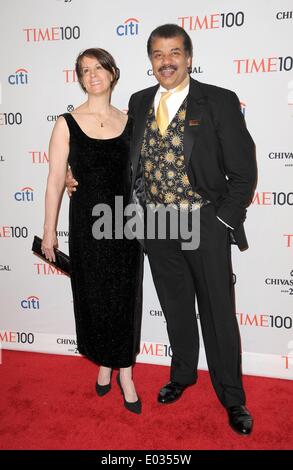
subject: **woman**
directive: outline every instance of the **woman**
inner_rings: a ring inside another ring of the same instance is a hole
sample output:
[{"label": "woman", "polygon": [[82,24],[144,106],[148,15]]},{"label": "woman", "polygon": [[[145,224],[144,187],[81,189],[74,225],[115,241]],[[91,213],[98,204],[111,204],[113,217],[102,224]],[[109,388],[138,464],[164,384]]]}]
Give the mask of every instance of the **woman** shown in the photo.
[{"label": "woman", "polygon": [[92,228],[96,218],[92,216],[93,207],[98,203],[107,204],[114,214],[115,196],[124,196],[124,203],[128,201],[130,176],[129,142],[132,125],[131,119],[111,105],[111,93],[119,77],[119,71],[112,56],[105,50],[96,48],[86,50],[79,55],[76,62],[76,72],[80,85],[87,95],[87,101],[77,108],[72,114],[66,113],[59,117],[53,129],[49,149],[49,173],[45,201],[45,219],[42,249],[48,260],[54,259],[54,249],[57,245],[56,231],[59,207],[64,189],[67,166],[69,162],[73,174],[79,183],[78,190],[71,196],[69,218],[69,250],[72,272],[71,277],[78,348],[80,352],[100,366],[95,389],[100,397],[111,390],[111,377],[113,368],[120,368],[117,380],[124,398],[124,404],[127,409],[135,413],[141,413],[141,403],[132,380],[132,366],[139,348],[139,337],[141,317],[141,289],[142,255],[140,245],[136,240],[116,239],[113,229],[113,238],[97,240],[93,237]]}]

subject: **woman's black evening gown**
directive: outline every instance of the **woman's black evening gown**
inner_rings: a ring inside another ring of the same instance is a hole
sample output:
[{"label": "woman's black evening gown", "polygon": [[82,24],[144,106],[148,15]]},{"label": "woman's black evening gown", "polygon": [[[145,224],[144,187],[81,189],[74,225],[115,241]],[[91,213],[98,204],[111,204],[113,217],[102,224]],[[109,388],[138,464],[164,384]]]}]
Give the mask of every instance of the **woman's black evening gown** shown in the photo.
[{"label": "woman's black evening gown", "polygon": [[[92,228],[97,217],[92,215],[93,208],[97,203],[110,205],[114,214],[115,196],[124,196],[124,205],[128,203],[130,166],[129,145],[132,123],[130,117],[121,136],[108,139],[96,139],[88,137],[81,129],[71,114],[67,113],[63,115],[67,123],[70,134],[70,151],[68,160],[75,178],[78,182],[77,191],[72,194],[69,213],[69,250],[72,272],[71,277],[78,348],[79,352],[98,364],[109,367],[128,367],[134,363],[136,354],[139,350],[142,298],[142,278],[143,256],[141,247],[137,240],[117,239],[104,239],[98,240],[93,237]],[[116,231],[113,222],[112,234]]]}]

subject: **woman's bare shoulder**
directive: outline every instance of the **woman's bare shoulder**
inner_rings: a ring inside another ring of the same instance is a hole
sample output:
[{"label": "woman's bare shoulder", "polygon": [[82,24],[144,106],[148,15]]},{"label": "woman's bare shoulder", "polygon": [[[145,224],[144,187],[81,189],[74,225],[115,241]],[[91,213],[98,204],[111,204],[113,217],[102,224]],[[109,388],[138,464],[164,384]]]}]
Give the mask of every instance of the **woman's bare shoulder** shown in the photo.
[{"label": "woman's bare shoulder", "polygon": [[113,109],[115,112],[117,119],[118,119],[122,122],[126,123],[128,119],[128,117],[126,113],[122,111],[117,108],[113,107]]},{"label": "woman's bare shoulder", "polygon": [[72,115],[77,114],[88,114],[87,107],[86,108],[86,103],[84,103],[74,109],[71,113]]}]

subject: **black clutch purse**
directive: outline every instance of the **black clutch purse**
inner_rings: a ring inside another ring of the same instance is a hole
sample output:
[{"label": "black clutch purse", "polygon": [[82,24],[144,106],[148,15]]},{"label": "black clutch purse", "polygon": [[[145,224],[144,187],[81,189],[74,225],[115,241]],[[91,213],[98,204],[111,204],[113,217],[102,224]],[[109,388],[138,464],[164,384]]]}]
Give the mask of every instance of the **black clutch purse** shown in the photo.
[{"label": "black clutch purse", "polygon": [[43,260],[59,269],[65,273],[66,275],[70,276],[71,271],[70,266],[70,257],[58,249],[56,248],[54,249],[55,255],[55,262],[50,262],[41,251],[41,247],[42,239],[37,236],[34,236],[33,244],[32,246],[32,250],[35,254],[43,259]]}]

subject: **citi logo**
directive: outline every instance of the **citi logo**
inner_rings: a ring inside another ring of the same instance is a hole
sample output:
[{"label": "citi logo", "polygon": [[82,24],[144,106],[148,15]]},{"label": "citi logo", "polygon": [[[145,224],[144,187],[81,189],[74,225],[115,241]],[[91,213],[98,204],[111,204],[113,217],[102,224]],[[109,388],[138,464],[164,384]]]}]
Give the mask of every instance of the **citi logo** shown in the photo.
[{"label": "citi logo", "polygon": [[30,296],[25,299],[23,299],[20,303],[22,308],[25,309],[33,309],[33,310],[41,308],[40,307],[40,305],[39,298],[35,296]]},{"label": "citi logo", "polygon": [[50,42],[63,40],[80,39],[80,26],[59,26],[61,27],[55,26],[57,27],[35,28],[24,28],[23,30],[25,34],[25,42]]},{"label": "citi logo", "polygon": [[139,31],[139,23],[138,19],[134,18],[128,18],[128,19],[124,21],[124,23],[117,26],[116,31],[117,35],[120,36],[131,36],[138,35]]},{"label": "citi logo", "polygon": [[9,84],[14,85],[23,85],[28,84],[28,71],[25,69],[21,68],[17,70],[16,69],[15,73],[8,76],[8,80]]},{"label": "citi logo", "polygon": [[284,57],[280,57],[274,56],[275,57],[261,58],[257,59],[253,58],[235,59],[234,61],[236,72],[238,74],[263,73],[267,73],[289,71],[293,70],[293,57],[289,56]]},{"label": "citi logo", "polygon": [[235,13],[231,12],[225,13],[217,13],[201,16],[184,16],[178,17],[179,25],[183,28],[189,31],[210,30],[218,29],[222,28],[241,27],[244,23],[245,16],[243,12],[240,11]]},{"label": "citi logo", "polygon": [[33,202],[34,191],[32,188],[28,187],[24,187],[14,194],[14,199],[19,202]]}]

